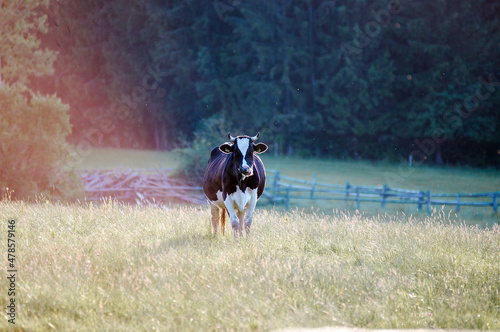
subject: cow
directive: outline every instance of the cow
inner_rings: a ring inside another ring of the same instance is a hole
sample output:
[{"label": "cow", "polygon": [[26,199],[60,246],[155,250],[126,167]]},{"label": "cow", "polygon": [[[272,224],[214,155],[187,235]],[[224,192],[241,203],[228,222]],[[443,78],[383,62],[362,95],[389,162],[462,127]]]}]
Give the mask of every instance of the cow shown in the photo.
[{"label": "cow", "polygon": [[212,225],[216,236],[220,219],[222,236],[224,233],[227,210],[235,238],[242,235],[243,226],[248,237],[253,215],[257,201],[262,195],[264,191],[266,176],[264,165],[261,159],[256,155],[264,152],[269,148],[263,143],[254,144],[259,137],[260,133],[253,137],[245,136],[233,137],[229,132],[228,137],[230,141],[212,149],[204,177],[203,184],[204,192],[211,204]]}]

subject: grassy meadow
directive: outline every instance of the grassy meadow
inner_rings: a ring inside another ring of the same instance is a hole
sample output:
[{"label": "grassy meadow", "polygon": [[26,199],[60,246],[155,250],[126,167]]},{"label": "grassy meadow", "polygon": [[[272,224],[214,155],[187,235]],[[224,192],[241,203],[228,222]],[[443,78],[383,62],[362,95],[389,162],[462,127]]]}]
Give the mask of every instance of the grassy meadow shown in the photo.
[{"label": "grassy meadow", "polygon": [[[208,207],[172,206],[168,208],[128,206],[117,203],[65,205],[41,200],[35,204],[0,201],[0,214],[4,219],[15,218],[17,222],[17,327],[30,331],[58,330],[103,331],[183,330],[206,331],[231,330],[269,330],[291,327],[348,326],[376,328],[439,328],[500,329],[500,227],[483,228],[452,224],[447,214],[439,212],[421,221],[405,215],[370,217],[359,214],[350,215],[339,212],[330,215],[316,214],[297,209],[288,213],[267,209],[256,210],[250,238],[235,241],[230,233],[226,237],[210,235]],[[0,305],[5,308],[8,298],[6,289],[0,296]],[[0,320],[0,330],[10,327],[6,320]],[[0,284],[7,285],[5,274],[0,274]],[[4,236],[0,247],[6,253],[6,241]]]},{"label": "grassy meadow", "polygon": [[[382,162],[323,160],[295,158],[270,158],[264,159],[266,167],[280,170],[281,174],[310,181],[315,173],[319,182],[341,185],[345,185],[347,181],[352,185],[382,186],[386,183],[389,187],[425,191],[429,190],[433,193],[444,193],[448,194],[465,193],[476,193],[500,191],[500,171],[494,168],[486,169],[477,169],[468,167],[434,166],[422,166],[409,168],[405,165]],[[432,205],[432,208],[437,211],[443,210],[447,213],[451,213],[449,217],[457,223],[465,222],[470,225],[491,226],[499,222],[500,218],[499,212],[493,214],[492,207],[461,207],[459,212],[455,214],[455,207],[449,205],[445,207]],[[417,204],[387,204],[385,208],[381,208],[379,203],[368,203],[362,202],[360,207],[362,212],[371,216],[400,213],[413,214],[417,219],[424,220],[427,216],[426,209],[417,212]],[[345,210],[355,213],[356,209],[356,202],[317,200],[293,200],[293,206],[306,209],[312,207],[329,214],[334,209]],[[491,197],[484,200],[491,203]],[[468,201],[464,197],[462,201]]]},{"label": "grassy meadow", "polygon": [[[386,184],[390,187],[425,191],[429,190],[433,193],[474,193],[500,191],[500,171],[493,169],[478,169],[463,167],[432,167],[424,166],[408,168],[404,165],[381,162],[327,160],[293,157],[282,157],[274,158],[271,151],[261,155],[266,168],[280,170],[281,174],[310,181],[315,173],[318,181],[338,185],[344,185],[349,182],[353,185],[368,185],[381,186]],[[124,149],[94,149],[90,155],[83,159],[77,168],[85,169],[116,168],[120,167],[131,168],[175,168],[179,166],[179,155],[175,152],[165,152]],[[494,214],[491,207],[462,207],[458,213],[454,213],[454,206],[448,206],[443,209],[458,224],[464,222],[470,225],[491,226],[499,222],[500,218],[498,213]],[[361,211],[366,215],[375,217],[380,214],[387,214],[392,215],[403,212],[408,215],[413,214],[418,220],[424,220],[427,216],[426,209],[417,212],[417,204],[388,204],[382,209],[378,203],[361,203]],[[293,200],[291,206],[303,209],[312,209],[328,214],[335,210],[343,210],[356,213],[356,202],[318,200]],[[283,204],[274,207],[264,200],[260,200],[259,207],[268,209],[275,208],[280,211],[286,210]],[[440,211],[442,206],[432,206],[436,211]]]},{"label": "grassy meadow", "polygon": [[[500,228],[497,217],[488,208],[463,210],[456,214],[448,209],[436,207],[431,217],[410,206],[381,208],[363,204],[361,213],[342,203],[337,207],[330,202],[299,201],[290,212],[260,201],[255,213],[250,238],[234,240],[231,230],[224,237],[211,235],[209,206],[131,206],[114,202],[62,204],[41,199],[35,203],[0,201],[0,215],[5,221],[0,247],[7,267],[7,219],[16,219],[16,328],[28,331],[143,331],[161,330],[192,331],[269,330],[300,327],[339,326],[374,328],[433,328],[500,329]],[[486,192],[500,189],[498,171],[461,168],[417,168],[399,184],[387,183],[384,174],[398,172],[398,166],[381,163],[332,161],[292,158],[274,158],[264,155],[265,165],[289,176],[310,179],[315,172],[318,181],[336,184],[379,185],[444,192]],[[177,153],[103,149],[94,151],[77,167],[81,169],[177,167]],[[5,308],[9,300],[6,273],[0,275],[0,305]],[[0,331],[13,327],[5,320],[0,320]]]},{"label": "grassy meadow", "polygon": [[[349,161],[293,157],[281,157],[275,158],[269,153],[261,155],[266,168],[279,170],[283,175],[308,180],[316,173],[318,182],[342,185],[349,181],[352,185],[372,185],[381,186],[385,183],[391,187],[425,191],[429,188],[432,192],[441,193],[463,193],[488,192],[500,190],[500,171],[496,169],[477,169],[465,167],[436,167],[420,166],[409,169],[398,164],[393,164],[385,162]],[[127,149],[94,149],[89,155],[82,159],[76,169],[105,169],[122,167],[127,168],[175,168],[179,166],[179,157],[177,152],[150,151]],[[211,151],[207,151],[207,160]]]},{"label": "grassy meadow", "polygon": [[[318,182],[344,185],[347,181],[354,185],[381,185],[386,184],[391,187],[418,190],[425,190],[429,189],[436,193],[477,192],[488,192],[500,190],[500,171],[496,169],[477,169],[465,167],[435,167],[421,166],[413,167],[409,170],[401,165],[384,162],[350,161],[293,157],[282,157],[274,158],[270,152],[260,155],[267,169],[278,169],[284,175],[292,177],[310,180],[315,172]],[[104,169],[124,167],[129,168],[175,168],[179,166],[179,157],[177,152],[150,151],[127,149],[95,149],[78,164],[76,169]],[[211,151],[207,151],[207,160]]]}]

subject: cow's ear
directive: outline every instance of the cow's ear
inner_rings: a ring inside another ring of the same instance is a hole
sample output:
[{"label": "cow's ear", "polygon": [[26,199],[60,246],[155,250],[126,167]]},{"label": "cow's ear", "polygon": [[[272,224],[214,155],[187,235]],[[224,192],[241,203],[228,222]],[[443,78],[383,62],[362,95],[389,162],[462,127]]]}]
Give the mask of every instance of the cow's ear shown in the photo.
[{"label": "cow's ear", "polygon": [[259,154],[265,152],[268,148],[268,146],[266,144],[262,143],[257,143],[259,144],[254,144],[254,152]]},{"label": "cow's ear", "polygon": [[219,149],[220,151],[226,154],[228,154],[234,151],[234,145],[232,145],[228,143],[225,143],[221,145],[220,144]]}]

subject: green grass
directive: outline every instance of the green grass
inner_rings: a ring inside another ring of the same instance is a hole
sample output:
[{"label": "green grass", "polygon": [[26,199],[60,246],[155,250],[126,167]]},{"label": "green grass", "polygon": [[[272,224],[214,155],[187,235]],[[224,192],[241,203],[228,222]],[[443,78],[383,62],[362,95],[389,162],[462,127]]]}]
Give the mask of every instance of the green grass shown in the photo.
[{"label": "green grass", "polygon": [[[240,330],[269,330],[288,327],[310,327],[332,325],[378,328],[441,328],[500,329],[500,227],[482,228],[452,224],[445,213],[439,212],[423,221],[404,215],[371,217],[338,213],[323,215],[296,210],[288,213],[258,209],[255,214],[250,238],[235,241],[231,235],[225,237],[209,235],[209,208],[173,206],[169,208],[126,206],[115,203],[96,205],[65,205],[40,201],[36,204],[1,201],[0,214],[4,219],[16,217],[17,263],[17,326],[32,331],[57,330],[104,331],[183,330],[196,331]],[[5,308],[8,299],[4,272],[0,277],[4,290],[0,292],[0,305]],[[5,221],[0,250],[6,254],[7,225]],[[6,320],[0,320],[0,330],[8,327]]]},{"label": "green grass", "polygon": [[343,161],[295,158],[275,158],[263,155],[263,160],[267,168],[278,169],[284,175],[308,180],[312,179],[313,173],[316,173],[318,182],[324,182],[334,184],[344,185],[349,182],[353,185],[372,185],[381,186],[386,184],[390,187],[417,190],[430,190],[437,193],[455,193],[459,192],[466,193],[500,191],[500,171],[493,169],[477,169],[465,167],[453,167],[449,166],[439,167],[421,166],[409,168],[400,164],[392,164],[384,162],[352,161]]},{"label": "green grass", "polygon": [[[431,167],[423,166],[410,168],[410,171],[399,164],[391,164],[384,162],[370,162],[364,161],[354,162],[300,158],[296,157],[289,158],[283,157],[274,158],[270,153],[261,155],[267,169],[278,169],[284,175],[307,180],[311,180],[314,173],[317,177],[317,181],[340,185],[344,185],[349,182],[353,185],[374,185],[381,186],[386,183],[390,187],[425,191],[429,190],[433,193],[472,193],[500,191],[500,171],[493,169],[476,169],[464,167]],[[81,169],[92,169],[125,167],[132,168],[155,168],[159,167],[174,168],[179,165],[179,154],[175,152],[168,152],[122,149],[93,149],[90,155],[77,166]],[[491,207],[461,207],[460,212],[455,215],[454,206],[446,206],[445,213],[452,211],[451,217],[457,222],[464,220],[467,224],[485,226],[491,226],[499,221],[498,213],[493,213]],[[375,216],[386,213],[392,215],[403,212],[408,215],[412,214],[421,221],[427,216],[426,211],[417,211],[417,205],[401,204],[388,204],[384,209],[377,203],[361,203],[361,209],[366,215]],[[294,200],[292,206],[304,209],[313,208],[322,212],[331,214],[334,209],[345,210],[355,214],[356,202],[317,200]],[[264,207],[273,207],[262,199],[259,204]],[[275,206],[279,210],[284,210],[284,206]],[[433,206],[437,211],[441,210],[441,206]]]},{"label": "green grass", "polygon": [[[500,171],[493,169],[476,169],[464,167],[429,167],[425,166],[413,167],[410,171],[399,164],[391,164],[383,162],[371,162],[363,161],[353,162],[292,157],[291,158],[283,157],[274,158],[269,154],[260,155],[267,168],[280,170],[283,175],[310,180],[314,172],[318,176],[316,181],[342,185],[349,181],[352,185],[380,185],[387,184],[391,187],[397,187],[418,190],[430,190],[437,193],[476,192],[500,191]],[[102,169],[123,167],[136,168],[153,168],[157,167],[174,168],[179,165],[179,156],[177,152],[169,152],[127,149],[93,149],[89,155],[78,164],[78,169]]]},{"label": "green grass", "polygon": [[[408,168],[398,164],[391,164],[384,162],[369,162],[365,161],[353,162],[297,158],[275,158],[264,155],[263,159],[267,168],[278,169],[283,175],[310,180],[315,173],[318,181],[332,184],[343,185],[347,182],[355,186],[371,185],[380,186],[386,184],[390,187],[424,191],[431,190],[431,193],[445,193],[449,194],[462,193],[474,193],[500,191],[500,171],[493,169],[476,169],[464,167],[430,167],[424,166]],[[491,207],[461,207],[458,213],[454,212],[454,206],[432,206],[435,210],[439,211],[443,209],[456,222],[464,221],[471,225],[490,226],[499,222],[499,214],[493,212]],[[412,214],[422,221],[427,215],[425,207],[422,211],[417,211],[417,204],[387,204],[385,208],[381,208],[379,203],[368,203],[362,202],[360,208],[366,215],[375,216],[382,214],[389,214],[404,213],[408,215]],[[356,202],[333,201],[323,200],[295,200],[291,202],[292,206],[306,209],[312,207],[329,214],[336,209],[349,211],[354,214],[356,210]],[[491,203],[491,197],[484,200]],[[462,201],[468,201],[465,197]]]},{"label": "green grass", "polygon": [[[500,191],[500,171],[493,169],[476,169],[464,167],[430,167],[424,166],[409,168],[402,168],[400,164],[391,164],[383,162],[369,162],[365,161],[353,162],[292,157],[291,158],[283,157],[274,158],[270,155],[263,154],[262,157],[267,169],[278,169],[284,175],[308,180],[312,179],[313,173],[317,174],[317,181],[342,185],[349,181],[352,185],[380,185],[387,184],[391,187],[419,190],[430,190],[437,193],[476,192]],[[78,164],[78,169],[103,169],[123,167],[134,168],[176,168],[179,164],[179,156],[177,152],[169,152],[127,149],[113,149],[95,149]]]}]

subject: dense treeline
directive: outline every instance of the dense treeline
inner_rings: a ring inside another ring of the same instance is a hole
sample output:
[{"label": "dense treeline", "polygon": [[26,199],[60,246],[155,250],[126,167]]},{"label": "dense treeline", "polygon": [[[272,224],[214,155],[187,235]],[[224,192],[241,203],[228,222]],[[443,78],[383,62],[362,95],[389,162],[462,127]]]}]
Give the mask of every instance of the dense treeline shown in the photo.
[{"label": "dense treeline", "polygon": [[255,134],[259,129],[263,139],[282,153],[329,156],[339,158],[400,159],[412,154],[416,163],[426,160],[477,165],[498,164],[500,157],[500,2],[493,0],[446,0],[440,1],[374,0],[329,1],[307,0],[248,1],[234,0],[186,1],[91,0],[53,2],[47,12],[52,29],[43,42],[59,52],[53,83],[42,82],[40,89],[55,89],[65,102],[71,105],[72,141],[83,151],[92,146],[105,145],[169,149],[185,145],[194,140],[224,132]]}]

